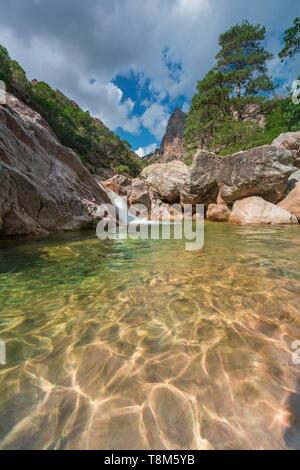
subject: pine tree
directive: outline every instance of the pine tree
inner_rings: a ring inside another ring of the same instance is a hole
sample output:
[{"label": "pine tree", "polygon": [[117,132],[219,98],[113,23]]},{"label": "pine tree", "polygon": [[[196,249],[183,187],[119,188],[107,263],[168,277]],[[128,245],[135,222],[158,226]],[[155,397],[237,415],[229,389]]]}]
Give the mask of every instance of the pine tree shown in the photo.
[{"label": "pine tree", "polygon": [[284,36],[284,46],[279,55],[282,61],[286,58],[288,58],[293,59],[296,54],[300,52],[300,17],[296,17],[294,21],[294,26],[293,26],[285,31]]},{"label": "pine tree", "polygon": [[211,136],[216,130],[220,122],[228,115],[230,107],[229,96],[229,91],[225,85],[223,75],[219,72],[213,69],[207,73],[203,80],[199,81],[197,87],[197,91],[192,100],[191,108],[188,117],[185,133],[185,138],[187,143],[191,143],[195,147],[205,147]]},{"label": "pine tree", "polygon": [[268,97],[274,89],[273,83],[267,72],[267,62],[273,56],[265,50],[262,44],[265,37],[265,28],[259,25],[251,25],[247,20],[232,27],[219,37],[220,50],[216,57],[217,62],[214,68],[208,72],[204,79],[198,82],[197,89],[192,101],[185,132],[185,142],[187,147],[209,147],[216,151],[222,149],[247,145],[246,139],[253,139],[255,132],[259,132],[259,125],[255,122],[255,118],[266,112],[269,106]]},{"label": "pine tree", "polygon": [[217,61],[216,69],[223,74],[225,82],[229,89],[233,107],[236,112],[239,121],[243,120],[247,108],[247,104],[254,103],[262,103],[266,95],[273,91],[274,87],[273,83],[267,72],[267,63],[273,56],[264,49],[262,43],[265,38],[265,28],[260,25],[252,25],[247,20],[234,26],[219,37],[220,50],[216,57]]},{"label": "pine tree", "polygon": [[5,82],[7,89],[9,89],[11,84],[12,76],[10,68],[10,57],[6,48],[1,45],[0,46],[0,80]]}]

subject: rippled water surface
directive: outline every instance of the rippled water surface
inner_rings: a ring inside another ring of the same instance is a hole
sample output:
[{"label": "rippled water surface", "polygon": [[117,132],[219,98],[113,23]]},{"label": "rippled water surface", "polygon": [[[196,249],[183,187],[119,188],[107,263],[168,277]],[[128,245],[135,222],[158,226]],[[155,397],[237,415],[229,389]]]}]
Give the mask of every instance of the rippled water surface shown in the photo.
[{"label": "rippled water surface", "polygon": [[300,338],[300,227],[256,228],[233,227],[226,224],[206,223],[204,249],[197,252],[185,251],[184,241],[146,241],[130,240],[100,241],[88,233],[58,236],[38,241],[0,243],[0,339],[6,343],[6,366],[0,365],[0,448],[85,449],[255,449],[300,448],[300,366],[292,362],[292,343]]}]

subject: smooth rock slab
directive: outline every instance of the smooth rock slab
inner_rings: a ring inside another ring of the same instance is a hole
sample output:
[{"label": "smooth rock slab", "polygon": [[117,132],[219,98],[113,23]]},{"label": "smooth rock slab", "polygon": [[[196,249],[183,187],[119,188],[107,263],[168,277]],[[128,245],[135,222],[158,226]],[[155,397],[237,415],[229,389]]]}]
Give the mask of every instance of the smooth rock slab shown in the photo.
[{"label": "smooth rock slab", "polygon": [[297,218],[292,214],[281,208],[258,197],[251,197],[238,201],[236,201],[232,209],[229,221],[232,224],[244,225],[249,224],[288,224],[298,224]]}]

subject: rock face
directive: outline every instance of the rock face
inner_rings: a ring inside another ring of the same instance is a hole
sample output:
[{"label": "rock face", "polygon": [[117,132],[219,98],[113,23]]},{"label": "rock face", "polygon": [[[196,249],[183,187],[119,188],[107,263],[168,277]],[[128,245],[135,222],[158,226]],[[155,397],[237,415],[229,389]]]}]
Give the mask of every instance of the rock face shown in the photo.
[{"label": "rock face", "polygon": [[34,234],[64,230],[74,230],[84,228],[95,224],[98,205],[109,200],[106,194],[82,164],[78,156],[71,150],[61,145],[52,131],[42,117],[16,98],[7,94],[7,103],[0,106],[0,236]]},{"label": "rock face", "polygon": [[234,154],[223,159],[219,169],[219,180],[220,194],[226,203],[231,204],[240,199],[252,196],[259,196],[272,203],[277,203],[284,198],[287,187],[289,177],[296,169],[294,165],[298,164],[297,158],[295,154],[289,150],[272,146],[266,145],[242,152]]},{"label": "rock face", "polygon": [[298,182],[292,190],[286,197],[285,199],[278,204],[279,207],[295,215],[300,222],[300,182]]},{"label": "rock face", "polygon": [[147,167],[142,171],[141,176],[153,192],[158,194],[159,196],[164,202],[173,203],[179,202],[181,192],[186,180],[188,173],[188,168],[182,161],[173,161],[168,163],[151,165]]},{"label": "rock face", "polygon": [[165,161],[178,160],[182,159],[184,153],[183,142],[184,130],[186,119],[186,114],[178,108],[176,108],[170,117],[168,123],[165,134],[162,141],[159,151],[157,152],[157,156],[161,158],[161,160]]},{"label": "rock face", "polygon": [[258,197],[251,197],[235,202],[233,206],[229,219],[229,223],[234,224],[242,225],[251,224],[298,224],[298,220],[294,215],[279,207]]},{"label": "rock face", "polygon": [[210,204],[206,213],[206,217],[207,219],[212,221],[223,222],[228,221],[230,214],[230,209],[224,204]]},{"label": "rock face", "polygon": [[219,191],[218,183],[219,175],[219,170],[222,159],[216,155],[207,151],[199,150],[195,155],[194,159],[184,186],[181,193],[182,203],[188,203],[193,204],[200,203],[206,205],[215,202]]}]

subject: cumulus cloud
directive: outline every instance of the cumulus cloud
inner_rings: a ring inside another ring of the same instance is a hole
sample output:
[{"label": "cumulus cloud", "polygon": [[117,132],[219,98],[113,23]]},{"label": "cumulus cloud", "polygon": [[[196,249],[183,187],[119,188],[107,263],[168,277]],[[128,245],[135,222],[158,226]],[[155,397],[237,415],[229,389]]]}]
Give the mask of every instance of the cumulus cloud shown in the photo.
[{"label": "cumulus cloud", "polygon": [[157,148],[158,147],[156,143],[154,143],[144,147],[139,147],[135,152],[140,158],[144,158],[143,157],[152,153],[155,152],[155,151]]},{"label": "cumulus cloud", "polygon": [[167,110],[166,107],[159,103],[154,103],[148,107],[140,119],[141,124],[150,131],[153,135],[159,139],[163,137],[170,115]]},{"label": "cumulus cloud", "polygon": [[[0,40],[29,73],[29,77],[46,80],[98,116],[112,129],[122,127],[125,131],[137,133],[143,125],[158,139],[162,136],[169,110],[162,103],[167,97],[170,102],[183,95],[188,102],[194,92],[196,83],[213,65],[218,46],[218,35],[232,25],[247,18],[251,22],[264,24],[271,33],[270,49],[277,53],[280,48],[279,38],[283,30],[290,26],[298,11],[298,0],[273,0],[245,2],[238,0],[149,0],[89,0],[88,6],[80,0],[53,0],[49,1],[35,0],[11,0],[1,7],[0,24]],[[124,99],[123,91],[114,85],[113,80],[118,75],[127,75],[132,71],[148,80],[152,95],[149,106],[142,116],[136,116],[134,102]],[[286,74],[275,61],[271,66],[274,74]],[[298,58],[292,67],[291,73],[295,74],[299,62]],[[168,51],[167,61],[163,51]]]}]

